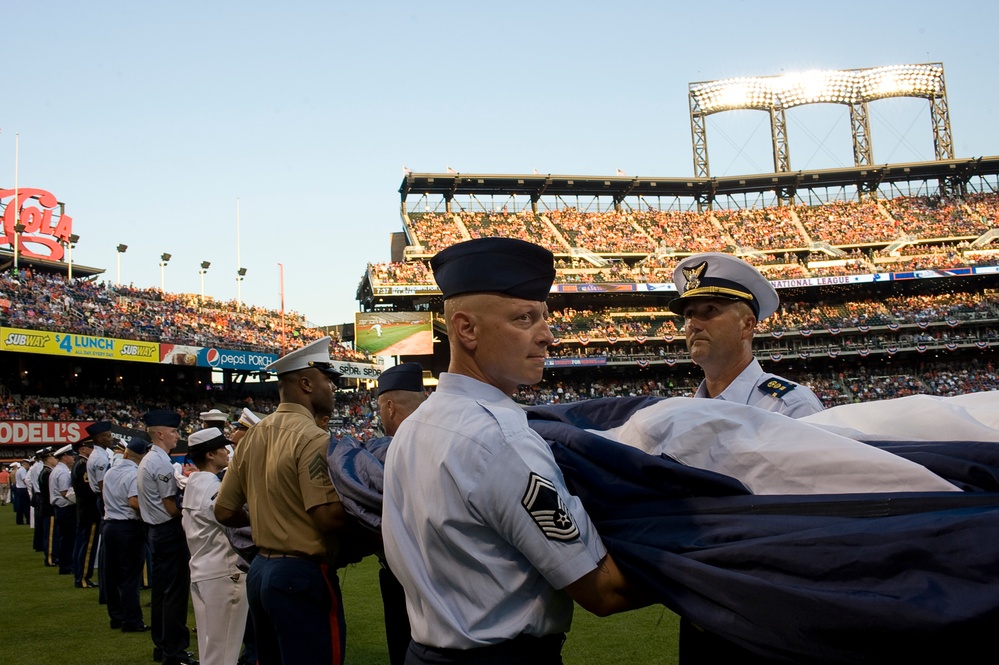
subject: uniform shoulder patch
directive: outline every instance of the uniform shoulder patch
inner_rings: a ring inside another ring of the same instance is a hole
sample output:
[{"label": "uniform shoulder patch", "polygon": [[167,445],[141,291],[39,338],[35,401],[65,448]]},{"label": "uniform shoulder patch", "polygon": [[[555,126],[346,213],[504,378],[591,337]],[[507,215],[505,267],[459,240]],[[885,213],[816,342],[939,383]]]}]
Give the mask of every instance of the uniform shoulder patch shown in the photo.
[{"label": "uniform shoulder patch", "polygon": [[549,540],[569,541],[579,537],[579,530],[565,506],[554,484],[550,481],[532,472],[529,477],[526,491],[522,500],[522,504],[528,512],[533,520]]},{"label": "uniform shoulder patch", "polygon": [[757,389],[766,394],[776,398],[780,398],[797,387],[798,384],[778,377],[769,377],[756,387]]}]

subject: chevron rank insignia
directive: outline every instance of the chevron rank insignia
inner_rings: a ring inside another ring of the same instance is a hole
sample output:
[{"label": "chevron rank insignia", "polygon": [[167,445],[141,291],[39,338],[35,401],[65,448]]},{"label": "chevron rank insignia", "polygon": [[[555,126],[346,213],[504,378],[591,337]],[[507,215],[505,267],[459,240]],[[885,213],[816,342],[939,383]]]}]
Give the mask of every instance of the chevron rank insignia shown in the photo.
[{"label": "chevron rank insignia", "polygon": [[760,384],[757,389],[766,394],[776,398],[780,398],[795,388],[799,384],[776,377],[770,377]]},{"label": "chevron rank insignia", "polygon": [[532,518],[548,539],[552,540],[567,541],[575,539],[579,536],[579,530],[566,508],[553,483],[535,473],[531,473],[522,503]]}]

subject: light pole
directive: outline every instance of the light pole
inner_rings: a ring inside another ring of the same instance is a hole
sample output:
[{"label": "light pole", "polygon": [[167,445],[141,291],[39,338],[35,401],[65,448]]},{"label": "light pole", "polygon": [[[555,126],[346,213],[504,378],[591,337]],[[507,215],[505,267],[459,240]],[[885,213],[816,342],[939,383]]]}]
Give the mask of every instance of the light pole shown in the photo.
[{"label": "light pole", "polygon": [[241,309],[241,283],[245,277],[247,269],[242,267],[238,269],[237,280],[237,309]]},{"label": "light pole", "polygon": [[127,245],[120,244],[116,247],[117,255],[117,283],[120,287],[121,281],[121,256],[127,249]]},{"label": "light pole", "polygon": [[172,255],[168,253],[162,253],[159,265],[161,269],[161,292],[165,293],[165,282],[164,278],[165,274],[165,268]]},{"label": "light pole", "polygon": [[[14,253],[14,274],[19,276],[19,259],[21,235],[25,230],[26,227],[18,221],[13,227],[15,232]],[[15,214],[17,215],[19,211],[16,209]]]},{"label": "light pole", "polygon": [[203,304],[205,297],[205,291],[204,278],[205,274],[210,266],[210,262],[204,260],[201,264],[201,268],[199,271],[201,278],[201,299]]},{"label": "light pole", "polygon": [[72,257],[72,250],[79,240],[79,236],[75,234],[71,234],[66,241],[68,256],[68,281],[72,281],[73,276],[72,273],[73,266]]}]

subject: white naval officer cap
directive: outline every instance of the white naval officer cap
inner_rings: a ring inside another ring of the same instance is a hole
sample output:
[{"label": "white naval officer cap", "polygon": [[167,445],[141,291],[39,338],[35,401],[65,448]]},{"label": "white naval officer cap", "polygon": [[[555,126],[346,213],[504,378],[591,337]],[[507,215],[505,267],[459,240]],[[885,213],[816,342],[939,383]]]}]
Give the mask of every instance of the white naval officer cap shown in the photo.
[{"label": "white naval officer cap", "polygon": [[315,368],[329,375],[334,379],[342,375],[334,369],[330,359],[329,350],[330,338],[327,336],[289,353],[268,365],[263,370],[279,375],[309,368]]},{"label": "white naval officer cap", "polygon": [[53,454],[56,458],[61,457],[67,454],[72,455],[74,451],[73,450],[73,444],[68,444],[56,450]]},{"label": "white naval officer cap", "polygon": [[205,422],[227,422],[228,418],[227,415],[218,409],[213,409],[204,412],[200,412],[200,419]]},{"label": "white naval officer cap", "polygon": [[779,297],[773,285],[754,267],[741,259],[725,253],[710,252],[690,256],[681,261],[674,270],[673,277],[680,296],[668,304],[669,310],[683,316],[683,309],[691,299],[712,297],[747,302],[759,322],[775,313],[779,305]]},{"label": "white naval officer cap", "polygon": [[230,443],[226,438],[215,426],[208,428],[196,431],[189,436],[187,441],[188,447],[188,454],[199,452],[210,452],[226,446]]},{"label": "white naval officer cap", "polygon": [[241,412],[239,417],[235,425],[240,428],[248,429],[259,422],[260,422],[260,418],[249,409],[244,407]]}]

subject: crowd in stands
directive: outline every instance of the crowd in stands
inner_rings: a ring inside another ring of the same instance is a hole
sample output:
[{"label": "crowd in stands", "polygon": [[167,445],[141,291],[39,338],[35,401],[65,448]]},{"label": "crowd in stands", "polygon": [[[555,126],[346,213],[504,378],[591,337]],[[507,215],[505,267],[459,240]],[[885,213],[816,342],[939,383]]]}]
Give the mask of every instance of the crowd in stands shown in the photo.
[{"label": "crowd in stands", "polygon": [[[672,282],[672,270],[683,254],[705,251],[734,251],[738,246],[751,251],[743,257],[772,280],[872,273],[887,270],[898,272],[996,264],[999,260],[991,251],[972,249],[970,241],[999,224],[999,193],[969,194],[963,201],[930,196],[902,196],[874,201],[833,201],[821,204],[711,210],[703,212],[647,209],[589,212],[568,206],[535,213],[525,209],[515,212],[412,213],[408,216],[411,241],[430,255],[456,242],[475,237],[494,236],[516,237],[541,244],[557,254],[557,284]],[[424,259],[406,262],[370,264],[368,274],[373,284],[432,284],[432,279]],[[618,257],[609,265],[597,265],[574,255],[576,248],[607,257]],[[807,250],[811,242],[823,242],[847,252],[843,257]],[[892,244],[904,239],[901,248]]]},{"label": "crowd in stands", "polygon": [[64,276],[34,272],[28,269],[16,275],[11,272],[0,273],[0,324],[11,327],[67,332],[88,335],[279,354],[283,342],[290,349],[319,338],[326,333],[309,327],[301,314],[290,312],[282,316],[280,312],[230,301],[224,302],[191,294],[165,293],[155,288],[142,289],[86,280],[67,281]]}]

